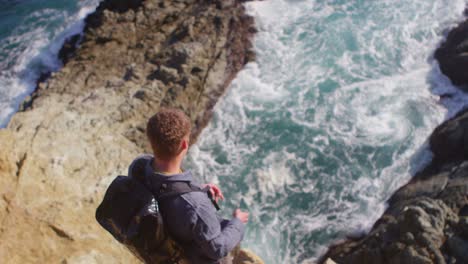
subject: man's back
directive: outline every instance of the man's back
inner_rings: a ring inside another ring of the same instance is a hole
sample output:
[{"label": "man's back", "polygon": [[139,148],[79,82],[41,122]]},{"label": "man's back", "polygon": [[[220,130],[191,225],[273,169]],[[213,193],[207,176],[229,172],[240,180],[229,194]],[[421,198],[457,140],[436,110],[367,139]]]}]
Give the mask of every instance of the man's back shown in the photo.
[{"label": "man's back", "polygon": [[[226,256],[242,239],[244,231],[244,224],[238,219],[226,220],[217,216],[216,210],[206,192],[194,191],[164,199],[160,199],[159,204],[165,225],[170,234],[183,248],[193,263],[217,263],[218,260]],[[152,166],[153,160],[153,156],[149,155],[144,155],[136,159],[144,159],[146,163],[144,174],[145,184],[150,191],[157,195],[162,187],[166,184],[176,182],[185,182],[188,184],[199,186],[193,180],[190,171],[170,175],[170,176],[155,172]]]}]

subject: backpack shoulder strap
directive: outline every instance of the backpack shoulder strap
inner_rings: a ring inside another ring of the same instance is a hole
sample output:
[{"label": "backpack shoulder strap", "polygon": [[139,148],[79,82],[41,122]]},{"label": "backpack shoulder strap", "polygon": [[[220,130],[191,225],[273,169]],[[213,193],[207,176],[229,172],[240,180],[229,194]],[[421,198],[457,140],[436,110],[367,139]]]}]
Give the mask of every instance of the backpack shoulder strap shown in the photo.
[{"label": "backpack shoulder strap", "polygon": [[[171,182],[167,181],[169,182],[162,183],[157,193],[153,193],[157,200],[161,200],[191,192],[205,192],[205,190],[193,185],[188,182],[183,181],[177,182]],[[129,167],[129,176],[135,179],[139,182],[146,186],[145,176],[145,169],[147,165],[152,159],[152,155],[142,155],[135,159]]]},{"label": "backpack shoulder strap", "polygon": [[158,200],[163,200],[168,198],[177,196],[182,195],[186,193],[193,192],[205,192],[204,190],[198,187],[193,185],[188,182],[181,181],[179,182],[168,182],[162,183],[158,194],[157,197]]},{"label": "backpack shoulder strap", "polygon": [[159,202],[163,201],[166,199],[182,195],[186,193],[193,192],[202,192],[207,194],[214,207],[215,207],[219,212],[220,208],[216,201],[208,190],[207,188],[202,189],[202,188],[192,185],[188,182],[170,182],[166,183],[163,183],[160,189],[158,196],[155,196]]}]

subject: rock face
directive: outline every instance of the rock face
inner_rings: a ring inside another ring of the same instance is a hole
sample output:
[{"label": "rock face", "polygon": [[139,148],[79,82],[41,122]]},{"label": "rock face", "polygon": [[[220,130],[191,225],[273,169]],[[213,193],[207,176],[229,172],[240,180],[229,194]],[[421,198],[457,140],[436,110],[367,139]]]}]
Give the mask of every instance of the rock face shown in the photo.
[{"label": "rock face", "polygon": [[431,150],[433,151],[434,155],[433,163],[442,164],[448,162],[457,162],[465,160],[468,160],[468,111],[462,111],[453,118],[449,120],[443,125],[436,128],[429,140],[430,140]]},{"label": "rock face", "polygon": [[392,197],[389,203],[389,208],[373,227],[371,232],[363,238],[347,242],[331,247],[327,255],[338,263],[429,263],[468,263],[467,254],[461,252],[468,252],[468,235],[465,231],[468,223],[468,201],[467,197],[468,189],[468,162],[462,162],[457,164],[449,164],[436,168],[429,168],[425,171],[415,176],[411,182],[397,191]]},{"label": "rock face", "polygon": [[126,167],[133,158],[147,149],[144,133],[146,120],[161,106],[173,106],[183,109],[191,118],[194,127],[193,140],[210,119],[212,109],[238,71],[253,58],[250,39],[255,30],[252,17],[247,16],[240,0],[133,0],[129,1],[105,0],[86,20],[86,28],[80,45],[75,51],[75,44],[80,38],[73,39],[65,46],[60,55],[66,63],[62,69],[43,82],[39,83],[36,91],[23,105],[23,110],[14,116],[6,129],[0,130],[0,261],[5,263],[133,263],[137,260],[131,255],[97,224],[94,218],[94,212],[107,186],[116,175],[126,173]]},{"label": "rock face", "polygon": [[450,78],[453,84],[461,86],[462,89],[468,91],[468,73],[466,70],[468,67],[468,20],[451,30],[446,40],[435,52],[435,58],[439,61],[439,65],[442,72]]},{"label": "rock face", "polygon": [[[400,188],[389,200],[389,206],[385,213],[375,224],[369,234],[357,239],[348,240],[331,247],[321,261],[323,263],[326,258],[330,258],[339,263],[396,263],[468,263],[468,110],[465,110],[436,128],[429,140],[430,146],[434,156],[431,164],[418,174],[406,185]],[[439,61],[441,69],[451,79],[454,84],[463,85],[468,84],[468,75],[465,71],[468,67],[468,21],[463,23],[449,34],[447,40],[436,52],[436,57]]]}]

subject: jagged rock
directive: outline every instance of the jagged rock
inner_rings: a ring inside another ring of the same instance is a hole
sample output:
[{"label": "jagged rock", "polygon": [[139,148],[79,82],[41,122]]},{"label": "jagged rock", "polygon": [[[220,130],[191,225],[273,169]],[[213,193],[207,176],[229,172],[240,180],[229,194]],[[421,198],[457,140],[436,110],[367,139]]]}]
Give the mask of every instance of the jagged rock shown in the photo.
[{"label": "jagged rock", "polygon": [[452,236],[454,237],[450,237],[447,241],[447,243],[450,253],[451,253],[456,257],[457,261],[457,263],[467,263],[468,261],[468,241],[456,236]]},{"label": "jagged rock", "polygon": [[[352,241],[346,241],[331,247],[324,257],[333,259],[338,263],[449,263],[455,258],[459,260],[463,258],[460,243],[455,247],[450,245],[458,241],[446,242],[446,238],[454,235],[459,238],[465,237],[466,231],[466,217],[461,215],[468,204],[468,162],[443,160],[432,163],[427,169],[419,173],[406,185],[400,188],[392,197],[389,202],[389,207],[367,235]],[[450,120],[444,124],[450,124]]]},{"label": "jagged rock", "polygon": [[431,263],[439,259],[443,259],[442,253],[440,249],[444,241],[444,228],[448,218],[456,217],[452,211],[442,202],[438,200],[426,199],[421,199],[408,206],[404,206],[400,211],[400,216],[394,215],[396,220],[392,222],[380,223],[378,227],[360,244],[354,249],[350,249],[354,253],[335,256],[333,253],[331,257],[339,263]]},{"label": "jagged rock", "polygon": [[233,264],[264,264],[263,260],[261,259],[255,254],[249,250],[245,249],[241,249],[235,252],[237,253],[234,255]]},{"label": "jagged rock", "polygon": [[432,134],[429,139],[432,152],[434,153],[434,161],[438,163],[443,163],[449,161],[455,162],[468,159],[468,112],[467,110],[461,112],[455,117],[445,122],[437,127]]},{"label": "jagged rock", "polygon": [[[58,54],[59,59],[61,60],[63,64],[66,64],[68,61],[73,55],[78,45],[81,38],[81,34],[76,34],[66,39],[65,42],[60,50]],[[44,81],[48,78],[44,78]],[[42,82],[40,79],[39,82]]]},{"label": "jagged rock", "polygon": [[468,113],[464,111],[441,125],[434,131],[430,138],[430,146],[434,153],[433,161],[427,168],[414,176],[409,183],[399,189],[389,200],[389,207],[367,235],[354,240],[348,240],[331,247],[323,258],[331,258],[338,263],[455,263],[463,263],[468,260],[466,256],[468,241],[464,241],[468,234],[468,165],[467,156],[468,142],[465,135],[468,128]]},{"label": "jagged rock", "polygon": [[[183,1],[161,0],[132,1],[106,0],[86,20],[86,26],[80,46],[71,54],[72,50],[62,52],[67,59],[63,68],[41,82],[21,111],[14,115],[7,128],[0,131],[0,219],[2,223],[0,230],[0,263],[136,263],[136,259],[97,224],[94,218],[95,210],[107,186],[115,176],[126,173],[126,168],[134,157],[148,148],[144,135],[145,121],[163,105],[179,107],[190,116],[194,128],[192,138],[195,139],[210,118],[213,107],[237,73],[251,57],[251,41],[253,20],[246,15],[240,1],[230,1],[229,6],[221,1],[187,0]],[[149,79],[145,78],[158,70],[160,74]]]},{"label": "jagged rock", "polygon": [[463,238],[468,239],[468,217],[460,217],[460,219],[458,225],[458,229],[460,234]]},{"label": "jagged rock", "polygon": [[[429,138],[430,148],[434,154],[432,162],[422,171],[415,175],[409,183],[402,187],[390,198],[388,208],[383,215],[375,224],[369,234],[357,239],[343,241],[329,248],[328,252],[321,259],[322,264],[328,256],[339,263],[468,263],[468,161],[468,109],[459,113],[453,118],[438,126]],[[457,85],[463,85],[463,89],[468,89],[468,75],[466,71],[468,67],[468,19],[451,31],[446,40],[436,51],[435,56],[439,62],[441,70]]]},{"label": "jagged rock", "polygon": [[400,210],[387,211],[386,214],[392,214],[394,221],[387,221],[383,220],[376,225],[369,235],[359,241],[345,243],[330,249],[327,255],[338,263],[444,263],[444,257],[443,244],[445,240],[445,228],[457,218],[456,214],[441,201],[428,198],[422,198],[415,201],[408,202],[404,201],[398,206]]},{"label": "jagged rock", "polygon": [[468,73],[465,71],[468,67],[468,20],[451,30],[446,39],[436,51],[435,53],[435,57],[438,61],[442,72],[449,77],[453,84],[461,86],[462,89],[467,90],[468,78]]},{"label": "jagged rock", "polygon": [[[463,263],[468,263],[468,161],[468,110],[464,110],[451,119],[438,126],[430,137],[429,141],[431,149],[434,154],[432,162],[422,171],[416,174],[411,181],[402,187],[390,198],[388,208],[383,215],[374,225],[369,233],[359,238],[343,241],[330,247],[328,251],[319,262],[324,263],[326,258],[330,258],[339,263]],[[440,69],[456,85],[463,85],[462,89],[468,90],[468,42],[468,19],[450,32],[446,40],[436,51],[435,58],[439,61]]]}]

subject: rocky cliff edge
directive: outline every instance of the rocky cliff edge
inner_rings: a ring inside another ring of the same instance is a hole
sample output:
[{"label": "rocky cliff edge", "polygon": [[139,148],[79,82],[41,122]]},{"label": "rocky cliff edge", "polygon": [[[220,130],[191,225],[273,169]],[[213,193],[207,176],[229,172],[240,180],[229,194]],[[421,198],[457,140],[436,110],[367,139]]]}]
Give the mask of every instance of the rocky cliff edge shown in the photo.
[{"label": "rocky cliff edge", "polygon": [[[94,212],[108,185],[117,174],[126,174],[126,167],[133,158],[147,149],[144,133],[146,120],[162,106],[173,106],[183,109],[192,119],[194,131],[191,139],[195,139],[210,118],[215,104],[240,69],[254,58],[250,39],[255,32],[253,19],[246,14],[241,0],[127,0],[106,0],[87,18],[84,36],[71,38],[59,54],[64,61],[63,68],[38,84],[36,91],[25,101],[20,112],[14,115],[7,128],[0,130],[0,259],[2,263],[131,263],[137,260],[97,224],[94,218]],[[77,40],[81,44],[75,49]]]}]

